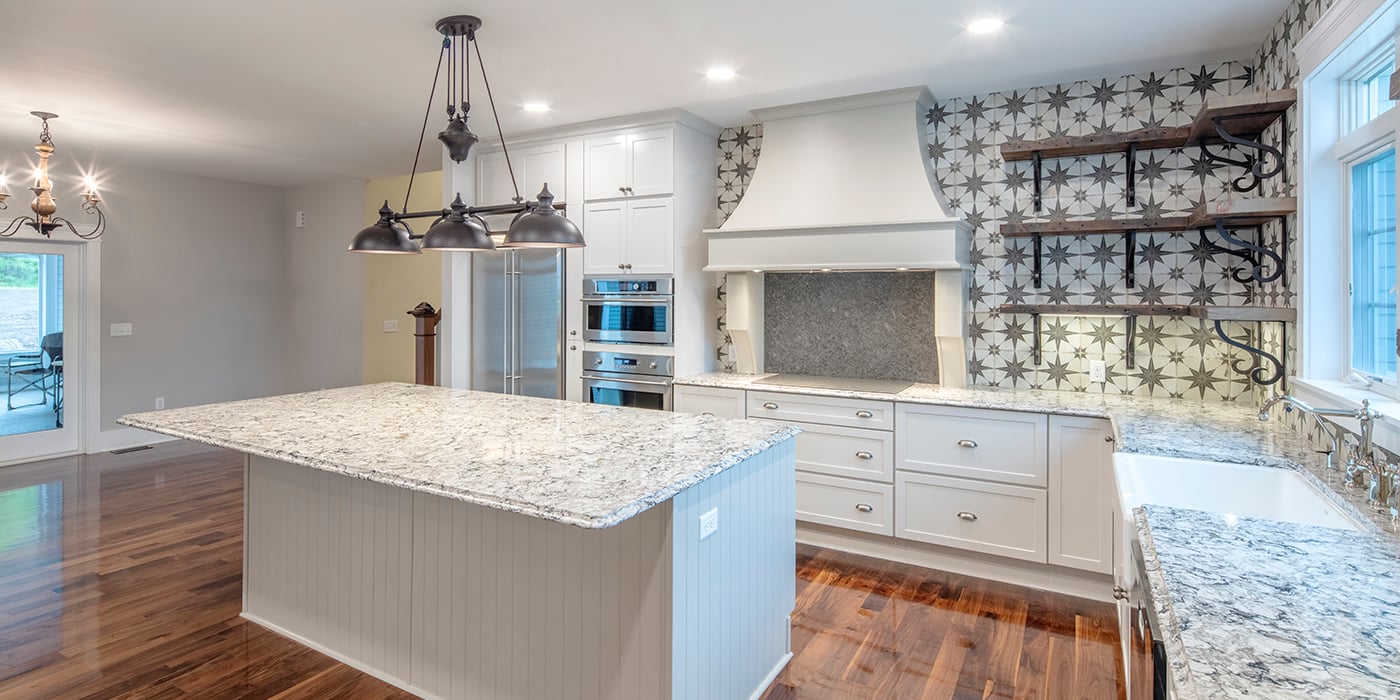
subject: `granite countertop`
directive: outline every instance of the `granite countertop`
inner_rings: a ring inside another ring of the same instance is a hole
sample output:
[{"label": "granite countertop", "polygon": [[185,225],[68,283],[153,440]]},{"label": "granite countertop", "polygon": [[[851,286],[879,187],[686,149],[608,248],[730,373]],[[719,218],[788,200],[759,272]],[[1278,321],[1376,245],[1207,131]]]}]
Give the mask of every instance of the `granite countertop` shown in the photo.
[{"label": "granite countertop", "polygon": [[121,424],[273,459],[585,528],[610,528],[801,431],[797,428],[760,422],[688,415],[398,383],[384,383],[127,415],[118,420]]},{"label": "granite countertop", "polygon": [[896,394],[839,391],[754,383],[767,375],[714,373],[675,380],[675,384],[1105,418],[1112,422],[1119,452],[1295,469],[1368,531],[1358,532],[1147,505],[1135,511],[1159,633],[1166,639],[1173,682],[1180,698],[1259,697],[1400,697],[1400,537],[1389,517],[1366,505],[1364,492],[1342,487],[1340,473],[1327,470],[1311,443],[1278,421],[1260,422],[1251,405],[1082,393],[977,388],[958,389],[918,383]]}]

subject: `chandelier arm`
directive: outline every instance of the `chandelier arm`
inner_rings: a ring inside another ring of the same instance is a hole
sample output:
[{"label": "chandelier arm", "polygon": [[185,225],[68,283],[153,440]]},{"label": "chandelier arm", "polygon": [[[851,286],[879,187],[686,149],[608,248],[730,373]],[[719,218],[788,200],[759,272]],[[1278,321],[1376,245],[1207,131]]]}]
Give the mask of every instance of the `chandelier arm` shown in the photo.
[{"label": "chandelier arm", "polygon": [[420,157],[425,134],[442,67],[443,59],[447,54],[451,42],[449,38],[445,37],[441,48],[428,103],[424,116],[423,122],[410,176],[406,191],[403,210],[407,211],[414,181]]},{"label": "chandelier arm", "polygon": [[515,194],[514,198],[517,203],[523,201],[521,197],[511,161],[494,100],[479,46],[479,40],[475,40],[471,43],[474,45],[482,78],[486,91],[498,134],[500,140]]},{"label": "chandelier arm", "polygon": [[71,221],[63,217],[53,217],[51,221],[65,226],[76,236],[81,239],[88,240],[93,240],[100,237],[105,231],[105,215],[100,208],[95,205],[84,205],[84,211],[90,214],[94,214],[99,218],[94,228],[86,234],[81,232],[75,227]]},{"label": "chandelier arm", "polygon": [[24,216],[20,216],[11,221],[3,230],[0,230],[0,237],[9,237],[15,235],[21,228],[24,224],[35,221],[34,217]]}]

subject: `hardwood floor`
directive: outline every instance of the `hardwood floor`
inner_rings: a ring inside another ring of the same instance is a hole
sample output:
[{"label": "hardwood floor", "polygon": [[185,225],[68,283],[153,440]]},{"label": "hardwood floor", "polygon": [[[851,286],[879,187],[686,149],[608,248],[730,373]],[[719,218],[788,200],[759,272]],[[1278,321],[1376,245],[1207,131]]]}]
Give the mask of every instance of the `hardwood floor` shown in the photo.
[{"label": "hardwood floor", "polygon": [[[0,469],[0,698],[402,698],[408,694],[241,619],[242,461],[238,454],[174,442],[144,452],[65,459]],[[770,699],[972,697],[1118,698],[1116,621],[1111,606],[814,548],[798,548],[798,601],[792,639],[796,657],[765,696]]]}]

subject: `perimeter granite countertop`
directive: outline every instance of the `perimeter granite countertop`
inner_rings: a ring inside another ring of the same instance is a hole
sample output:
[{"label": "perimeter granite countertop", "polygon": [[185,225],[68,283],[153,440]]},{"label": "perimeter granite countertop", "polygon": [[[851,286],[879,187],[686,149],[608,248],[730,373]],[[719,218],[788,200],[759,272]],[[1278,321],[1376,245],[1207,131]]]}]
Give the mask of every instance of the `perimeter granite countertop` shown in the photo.
[{"label": "perimeter granite countertop", "polygon": [[1112,422],[1119,452],[1258,465],[1297,470],[1369,530],[1358,532],[1243,518],[1230,521],[1216,514],[1148,505],[1134,513],[1147,564],[1155,616],[1167,646],[1173,682],[1180,698],[1293,697],[1400,697],[1400,540],[1389,518],[1366,506],[1364,494],[1341,486],[1339,474],[1328,471],[1310,443],[1277,421],[1261,422],[1250,405],[1079,393],[978,388],[956,389],[918,383],[896,394],[839,391],[754,383],[764,375],[714,373],[675,380],[675,384],[1105,418]]},{"label": "perimeter granite countertop", "polygon": [[117,421],[125,425],[282,461],[586,528],[609,528],[800,432],[797,428],[757,422],[678,414],[397,383],[384,383],[127,415]]}]

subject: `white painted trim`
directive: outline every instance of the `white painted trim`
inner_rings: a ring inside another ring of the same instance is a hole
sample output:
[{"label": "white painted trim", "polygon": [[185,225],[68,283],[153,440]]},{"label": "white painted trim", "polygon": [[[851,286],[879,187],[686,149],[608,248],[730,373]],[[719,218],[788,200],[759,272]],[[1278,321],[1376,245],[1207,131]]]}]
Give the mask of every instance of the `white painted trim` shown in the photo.
[{"label": "white painted trim", "polygon": [[1302,76],[1310,76],[1332,58],[1337,49],[1355,33],[1370,22],[1378,13],[1394,4],[1398,0],[1339,0],[1324,13],[1295,47],[1294,53]]},{"label": "white painted trim", "polygon": [[435,695],[387,672],[369,665],[287,630],[256,615],[245,611],[240,613],[241,617],[290,640],[319,652],[355,669],[419,697],[431,700],[443,700],[442,696]]},{"label": "white painted trim", "polygon": [[885,536],[873,535],[808,523],[798,523],[797,542],[968,576],[1018,585],[1092,600],[1113,603],[1111,576],[1086,572],[1045,564],[1018,561]]},{"label": "white painted trim", "polygon": [[[749,697],[749,700],[759,700],[770,686],[775,682],[778,676],[788,664],[793,657],[793,653],[790,651],[778,661],[759,685]],[[790,618],[789,620],[789,630],[790,628]]]},{"label": "white painted trim", "polygon": [[[587,136],[595,136],[607,132],[657,126],[679,125],[717,140],[722,128],[685,110],[676,109],[658,111],[575,123],[567,125],[513,133],[508,135],[507,142],[512,148],[540,142],[567,140]],[[483,152],[493,152],[500,149],[500,138],[493,134],[482,138],[476,148]],[[450,167],[447,160],[443,168]]]},{"label": "white painted trim", "polygon": [[760,122],[874,107],[908,104],[913,103],[925,108],[933,102],[933,97],[926,86],[913,86],[882,91],[779,106],[755,109],[751,111]]}]

